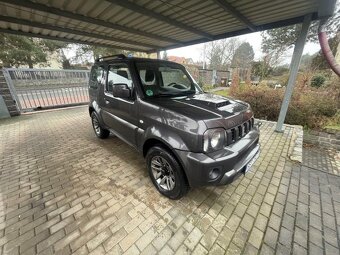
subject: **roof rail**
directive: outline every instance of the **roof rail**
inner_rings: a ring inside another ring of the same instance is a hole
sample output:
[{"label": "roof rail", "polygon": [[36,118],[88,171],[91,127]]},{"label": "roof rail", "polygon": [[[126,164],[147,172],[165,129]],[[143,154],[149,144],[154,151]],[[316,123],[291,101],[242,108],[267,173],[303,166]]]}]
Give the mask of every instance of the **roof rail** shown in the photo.
[{"label": "roof rail", "polygon": [[108,59],[124,59],[127,57],[123,54],[118,54],[114,55],[111,55],[97,58],[95,61],[97,62],[102,61]]}]

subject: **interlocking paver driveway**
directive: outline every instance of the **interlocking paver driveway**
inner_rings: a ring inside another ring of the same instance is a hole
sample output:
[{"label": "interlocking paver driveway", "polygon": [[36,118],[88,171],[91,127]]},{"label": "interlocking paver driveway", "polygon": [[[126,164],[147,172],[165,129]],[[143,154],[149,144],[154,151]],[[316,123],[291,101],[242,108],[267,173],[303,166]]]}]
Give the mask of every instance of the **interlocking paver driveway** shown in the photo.
[{"label": "interlocking paver driveway", "polygon": [[338,253],[340,216],[339,177],[290,162],[287,157],[293,131],[293,127],[287,127],[284,134],[274,133],[274,123],[265,123],[261,128],[261,156],[250,173],[228,186],[192,189],[186,197],[178,201],[171,201],[161,196],[155,189],[148,178],[143,158],[131,148],[115,137],[104,140],[97,139],[93,133],[86,107],[71,109],[39,113],[0,121],[0,254],[71,254],[103,254],[107,253],[116,254],[171,254],[175,253],[214,254],[254,254],[258,252],[263,254],[284,253],[308,254]]}]

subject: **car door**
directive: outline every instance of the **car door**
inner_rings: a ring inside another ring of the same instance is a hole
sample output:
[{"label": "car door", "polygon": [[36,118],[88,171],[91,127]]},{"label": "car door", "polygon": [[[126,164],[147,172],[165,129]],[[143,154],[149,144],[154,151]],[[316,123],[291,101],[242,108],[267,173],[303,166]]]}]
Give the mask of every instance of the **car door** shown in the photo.
[{"label": "car door", "polygon": [[[130,71],[128,65],[124,63],[117,64],[112,64],[108,66],[108,70],[107,74],[106,85],[104,89],[104,103],[103,112],[102,116],[106,126],[110,127],[117,136],[131,145],[136,147],[136,133],[138,128],[137,125],[137,105],[135,100],[134,87]],[[123,85],[121,84],[126,84],[131,92],[131,97],[127,98],[121,98],[113,95],[112,91],[114,86]]]}]

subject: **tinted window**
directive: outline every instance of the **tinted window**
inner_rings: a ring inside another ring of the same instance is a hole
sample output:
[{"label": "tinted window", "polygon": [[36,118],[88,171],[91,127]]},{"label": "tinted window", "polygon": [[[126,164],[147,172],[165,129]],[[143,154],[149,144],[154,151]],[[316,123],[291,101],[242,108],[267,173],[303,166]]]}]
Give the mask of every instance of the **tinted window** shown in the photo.
[{"label": "tinted window", "polygon": [[174,96],[194,94],[200,92],[200,90],[196,88],[196,86],[190,78],[188,74],[182,66],[176,65],[161,62],[147,63],[141,62],[137,64],[138,73],[143,86],[143,89],[147,97],[160,96]]},{"label": "tinted window", "polygon": [[184,90],[188,90],[190,89],[192,84],[188,77],[181,69],[165,67],[160,67],[159,70],[160,71],[163,82],[163,86],[166,87],[173,85],[176,88],[176,84],[181,85],[183,86],[177,86],[180,89]]},{"label": "tinted window", "polygon": [[104,68],[99,66],[93,66],[91,70],[89,86],[92,88],[97,88],[98,86],[102,81],[104,74]]},{"label": "tinted window", "polygon": [[127,66],[128,65],[122,64],[118,65],[112,65],[109,67],[107,84],[106,89],[106,91],[112,92],[112,87],[118,84],[127,84],[129,88],[132,88],[132,80],[130,72]]}]

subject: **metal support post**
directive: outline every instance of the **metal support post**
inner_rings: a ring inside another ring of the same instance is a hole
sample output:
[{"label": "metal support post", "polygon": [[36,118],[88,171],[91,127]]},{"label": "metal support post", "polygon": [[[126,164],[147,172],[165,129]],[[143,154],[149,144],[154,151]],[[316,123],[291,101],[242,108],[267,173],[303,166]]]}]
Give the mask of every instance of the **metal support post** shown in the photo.
[{"label": "metal support post", "polygon": [[303,51],[311,21],[312,15],[307,15],[304,19],[302,26],[301,32],[295,44],[294,51],[291,62],[290,67],[290,73],[287,86],[285,92],[284,98],[282,103],[280,112],[275,131],[278,132],[283,132],[283,125],[286,115],[292,94],[296,80],[299,67]]}]

